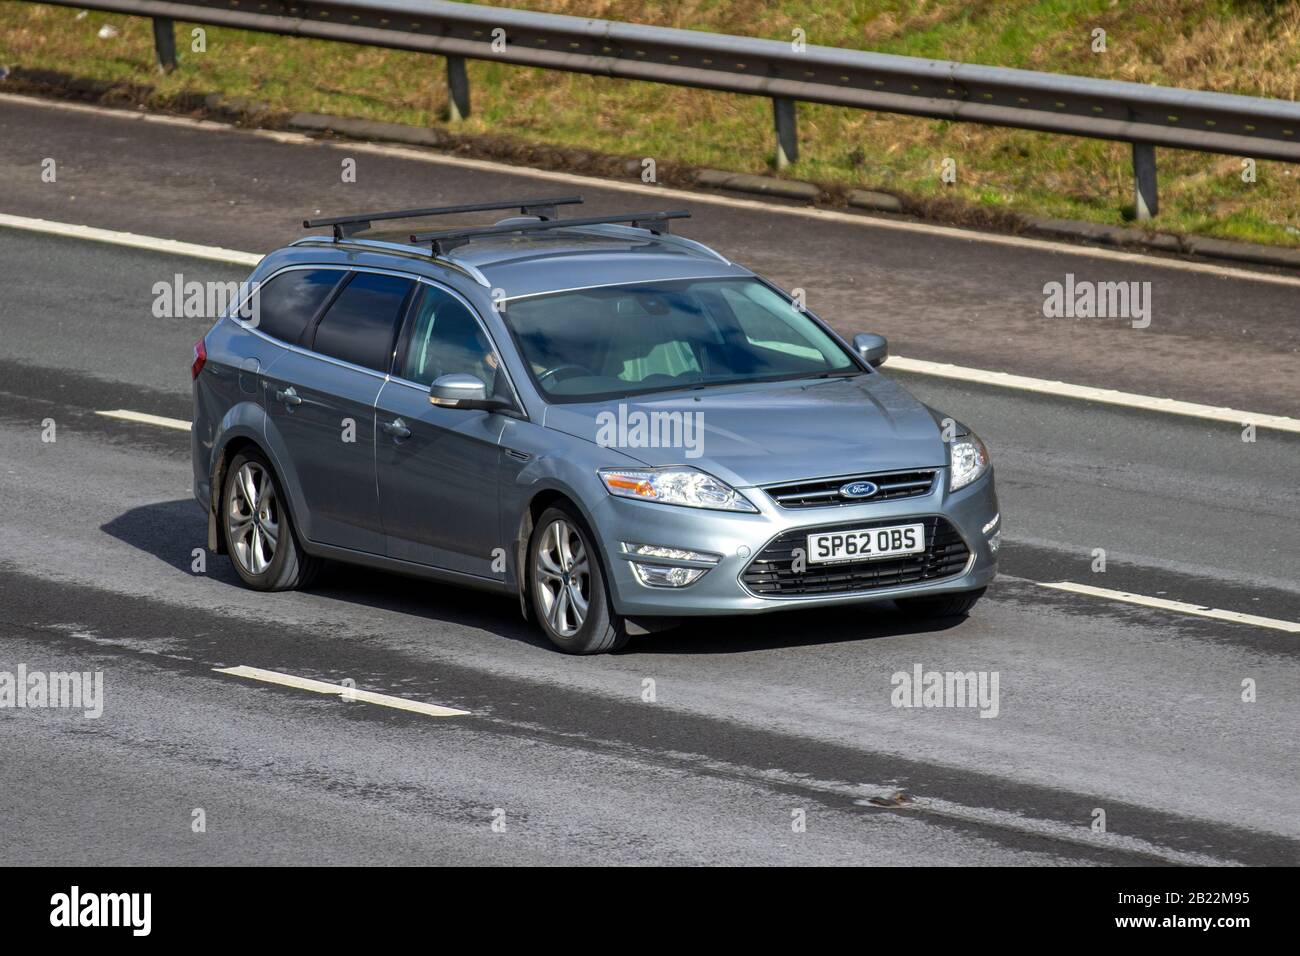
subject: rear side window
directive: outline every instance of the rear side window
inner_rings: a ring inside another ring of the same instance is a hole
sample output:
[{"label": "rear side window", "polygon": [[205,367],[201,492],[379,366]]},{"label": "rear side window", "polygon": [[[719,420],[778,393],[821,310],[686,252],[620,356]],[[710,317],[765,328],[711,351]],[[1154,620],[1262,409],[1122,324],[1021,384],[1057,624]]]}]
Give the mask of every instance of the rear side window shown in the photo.
[{"label": "rear side window", "polygon": [[354,275],[323,316],[316,329],[313,350],[361,366],[384,372],[388,371],[397,327],[406,301],[413,284],[411,280],[393,276],[361,272]]},{"label": "rear side window", "polygon": [[292,270],[280,274],[258,288],[258,320],[257,329],[286,343],[296,344],[309,323],[336,284],[346,274],[339,270]]}]

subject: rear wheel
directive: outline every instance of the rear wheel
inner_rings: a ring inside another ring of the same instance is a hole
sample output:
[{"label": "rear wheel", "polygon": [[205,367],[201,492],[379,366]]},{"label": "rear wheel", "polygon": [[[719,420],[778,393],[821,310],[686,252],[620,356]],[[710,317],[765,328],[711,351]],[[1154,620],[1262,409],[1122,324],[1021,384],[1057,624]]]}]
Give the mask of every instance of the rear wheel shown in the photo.
[{"label": "rear wheel", "polygon": [[540,625],[551,641],[564,652],[574,654],[592,654],[608,652],[624,646],[629,638],[621,620],[614,612],[607,592],[599,559],[591,537],[581,519],[567,507],[551,507],[544,512],[535,526],[529,546],[529,583],[533,606]]},{"label": "rear wheel", "polygon": [[962,616],[968,613],[985,593],[985,588],[975,590],[950,594],[895,599],[900,609],[912,616],[924,618],[941,618]]},{"label": "rear wheel", "polygon": [[238,575],[246,585],[257,590],[278,591],[308,586],[320,570],[321,562],[305,553],[299,545],[277,480],[267,459],[257,451],[249,450],[236,455],[227,470],[221,501],[221,523],[228,553]]}]

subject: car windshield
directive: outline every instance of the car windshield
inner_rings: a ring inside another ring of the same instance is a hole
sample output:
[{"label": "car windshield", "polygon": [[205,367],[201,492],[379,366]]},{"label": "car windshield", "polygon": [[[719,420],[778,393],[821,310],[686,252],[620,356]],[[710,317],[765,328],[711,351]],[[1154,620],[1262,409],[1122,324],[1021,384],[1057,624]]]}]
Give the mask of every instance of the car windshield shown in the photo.
[{"label": "car windshield", "polygon": [[626,285],[562,292],[508,302],[502,313],[539,388],[553,402],[589,401],[684,388],[861,372],[851,355],[809,317],[759,280],[741,278],[673,281],[651,285]]}]

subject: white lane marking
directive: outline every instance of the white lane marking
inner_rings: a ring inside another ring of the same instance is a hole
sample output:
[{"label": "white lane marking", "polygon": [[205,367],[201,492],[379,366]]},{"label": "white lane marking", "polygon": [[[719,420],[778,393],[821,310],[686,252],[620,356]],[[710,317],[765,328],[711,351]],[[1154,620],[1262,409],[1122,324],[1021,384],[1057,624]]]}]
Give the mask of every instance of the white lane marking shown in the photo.
[{"label": "white lane marking", "polygon": [[433,704],[347,687],[337,684],[241,665],[230,668],[213,668],[216,672],[312,692],[349,698],[353,700],[435,717],[467,716],[469,712]]},{"label": "white lane marking", "polygon": [[10,228],[106,243],[121,246],[253,267],[261,260],[262,256],[239,251],[92,227],[0,213],[0,227]]},{"label": "white lane marking", "polygon": [[1202,617],[1295,633],[1300,633],[1300,623],[1218,609],[1193,604],[1062,581],[1058,582],[1034,582],[1041,586],[1054,589]]},{"label": "white lane marking", "polygon": [[1253,424],[1260,427],[1300,433],[1300,419],[1143,395],[1110,389],[1081,385],[896,356],[891,356],[886,363],[887,369],[971,382],[1150,411],[1154,411],[1239,425]]},{"label": "white lane marking", "polygon": [[161,114],[152,114],[11,94],[0,94],[0,102],[8,101],[44,108],[54,108],[205,131],[248,134],[290,145],[322,145],[332,148],[405,158],[423,162],[608,190],[621,191],[861,226],[907,232],[1159,267],[1173,270],[1299,287],[1300,277],[1273,274],[1212,264],[1019,236],[997,234],[914,221],[880,218],[864,213],[850,213],[805,206],[790,206],[710,193],[632,182],[625,182],[462,157],[404,145],[353,141],[330,141],[295,132],[236,128],[223,123]]},{"label": "white lane marking", "polygon": [[188,431],[191,429],[191,422],[123,409],[117,410],[96,410],[95,414],[111,418]]},{"label": "white lane marking", "polygon": [[[1300,433],[1300,419],[1150,396],[1090,386],[1086,386],[1013,374],[907,358],[902,356],[891,356],[886,363],[887,369],[1099,403],[1140,410],[1158,412],[1243,426],[1248,424],[1293,433]],[[190,424],[125,410],[96,412],[102,415],[164,426],[189,428]]]},{"label": "white lane marking", "polygon": [[[1116,390],[915,359],[894,355],[885,364],[890,369],[1145,410],[1242,425],[1248,424],[1300,434],[1300,419],[1207,405]],[[0,214],[0,225],[169,253],[254,266],[261,258],[254,254],[127,233]],[[138,413],[123,413],[116,417],[129,417]]]}]

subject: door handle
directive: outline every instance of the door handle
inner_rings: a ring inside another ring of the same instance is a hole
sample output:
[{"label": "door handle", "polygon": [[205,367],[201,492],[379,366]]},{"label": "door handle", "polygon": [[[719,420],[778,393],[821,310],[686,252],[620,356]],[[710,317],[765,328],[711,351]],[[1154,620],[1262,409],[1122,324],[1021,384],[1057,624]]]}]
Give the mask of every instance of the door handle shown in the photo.
[{"label": "door handle", "polygon": [[297,394],[294,388],[290,387],[291,388],[275,391],[275,399],[287,406],[296,406],[301,404],[302,400]]},{"label": "door handle", "polygon": [[399,417],[391,422],[384,423],[381,427],[385,433],[399,440],[409,438],[412,433],[410,429],[406,426],[403,420]]}]

